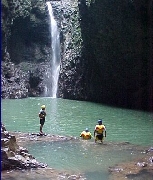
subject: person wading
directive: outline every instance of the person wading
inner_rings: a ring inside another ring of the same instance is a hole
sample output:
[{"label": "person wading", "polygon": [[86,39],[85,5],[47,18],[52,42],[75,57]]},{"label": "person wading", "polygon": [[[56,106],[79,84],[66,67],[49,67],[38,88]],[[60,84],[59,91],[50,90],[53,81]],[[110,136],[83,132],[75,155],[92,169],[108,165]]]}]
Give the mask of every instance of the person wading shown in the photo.
[{"label": "person wading", "polygon": [[98,123],[95,127],[94,134],[95,140],[95,144],[98,140],[101,141],[103,144],[104,135],[103,134],[105,131],[105,138],[106,136],[106,127],[102,124],[102,120],[100,119],[99,118]]},{"label": "person wading", "polygon": [[92,136],[87,127],[80,135],[81,138],[82,136],[82,139],[86,140],[91,139]]},{"label": "person wading", "polygon": [[39,113],[40,123],[40,133],[41,135],[44,134],[42,130],[43,126],[45,122],[46,113],[45,109],[46,109],[45,105],[43,105],[42,104],[41,109]]}]

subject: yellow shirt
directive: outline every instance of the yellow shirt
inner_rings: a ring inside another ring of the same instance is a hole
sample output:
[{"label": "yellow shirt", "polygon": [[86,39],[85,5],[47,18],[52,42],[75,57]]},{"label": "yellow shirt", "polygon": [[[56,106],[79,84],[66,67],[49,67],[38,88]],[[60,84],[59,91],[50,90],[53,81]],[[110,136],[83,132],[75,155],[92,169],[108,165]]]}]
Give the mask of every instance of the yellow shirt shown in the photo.
[{"label": "yellow shirt", "polygon": [[91,133],[89,132],[84,131],[80,134],[80,138],[81,137],[86,140],[89,139],[91,139]]},{"label": "yellow shirt", "polygon": [[105,129],[105,126],[103,125],[96,125],[95,128],[96,133],[98,134],[102,134]]}]

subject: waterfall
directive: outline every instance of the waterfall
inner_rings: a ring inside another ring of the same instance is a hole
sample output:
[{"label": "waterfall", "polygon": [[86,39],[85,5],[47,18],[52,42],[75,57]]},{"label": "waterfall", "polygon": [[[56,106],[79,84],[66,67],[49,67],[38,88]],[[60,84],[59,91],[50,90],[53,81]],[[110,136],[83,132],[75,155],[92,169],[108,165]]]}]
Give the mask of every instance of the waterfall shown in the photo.
[{"label": "waterfall", "polygon": [[52,97],[52,98],[56,98],[57,94],[58,86],[58,82],[60,67],[60,60],[61,62],[60,53],[60,44],[59,33],[56,21],[55,21],[51,4],[50,2],[46,2],[46,3],[48,7],[49,14],[50,20],[50,24],[51,42],[52,55],[51,62],[51,66],[50,73],[48,73],[49,77],[49,85],[46,86],[46,94]]}]

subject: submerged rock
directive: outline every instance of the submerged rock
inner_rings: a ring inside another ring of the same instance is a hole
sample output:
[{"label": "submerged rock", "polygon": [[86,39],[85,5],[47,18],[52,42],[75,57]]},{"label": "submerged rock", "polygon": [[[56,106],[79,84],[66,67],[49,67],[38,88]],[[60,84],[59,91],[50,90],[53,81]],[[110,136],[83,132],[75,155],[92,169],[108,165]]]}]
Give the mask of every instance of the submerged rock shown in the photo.
[{"label": "submerged rock", "polygon": [[152,180],[153,174],[153,151],[149,151],[150,147],[147,151],[149,153],[144,153],[144,157],[135,159],[132,161],[118,164],[113,167],[109,167],[109,171],[112,179],[114,180],[131,179],[145,179]]}]

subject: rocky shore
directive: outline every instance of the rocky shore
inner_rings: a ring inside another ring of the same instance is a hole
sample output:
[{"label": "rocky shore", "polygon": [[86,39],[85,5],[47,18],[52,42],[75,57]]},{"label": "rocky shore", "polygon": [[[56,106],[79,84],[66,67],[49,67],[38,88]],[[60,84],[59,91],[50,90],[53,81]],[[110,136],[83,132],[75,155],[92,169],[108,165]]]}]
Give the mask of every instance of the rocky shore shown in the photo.
[{"label": "rocky shore", "polygon": [[124,163],[117,164],[117,165],[113,167],[109,167],[109,171],[111,174],[111,179],[109,180],[122,180],[126,179],[137,180],[153,180],[153,148],[147,149],[149,150],[144,151],[144,156],[142,158],[138,158],[132,161]]},{"label": "rocky shore", "polygon": [[[32,134],[17,132],[13,132],[9,133],[2,124],[1,129],[1,153],[2,157],[1,162],[1,169],[2,173],[1,174],[2,180],[13,180],[11,179],[20,180],[42,179],[46,180],[55,179],[82,180],[87,179],[81,174],[75,174],[75,172],[64,172],[58,171],[52,168],[47,166],[48,165],[37,161],[28,151],[25,147],[27,143],[32,143],[36,141],[45,141],[49,142],[56,141],[67,141],[74,140],[74,137],[69,137],[54,135],[39,136],[38,134]],[[145,150],[141,159],[138,158],[130,162],[118,164],[112,167],[109,167],[108,171],[109,171],[111,180],[119,180],[128,179],[139,180],[143,179],[152,180],[153,174],[153,148],[148,148],[150,149]]]},{"label": "rocky shore", "polygon": [[57,179],[82,180],[86,179],[80,174],[75,174],[71,172],[66,172],[58,171],[54,169],[47,166],[48,165],[37,161],[28,151],[25,147],[27,143],[31,143],[37,141],[66,141],[74,139],[71,137],[58,136],[52,135],[40,136],[37,134],[30,134],[18,132],[13,132],[9,133],[6,129],[4,125],[1,125],[1,157],[2,155],[1,164],[1,176],[2,180],[11,180],[13,179],[18,180],[45,179],[43,180]]}]

